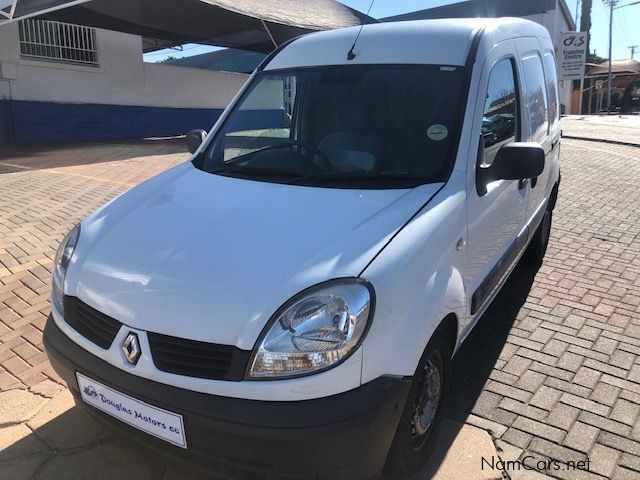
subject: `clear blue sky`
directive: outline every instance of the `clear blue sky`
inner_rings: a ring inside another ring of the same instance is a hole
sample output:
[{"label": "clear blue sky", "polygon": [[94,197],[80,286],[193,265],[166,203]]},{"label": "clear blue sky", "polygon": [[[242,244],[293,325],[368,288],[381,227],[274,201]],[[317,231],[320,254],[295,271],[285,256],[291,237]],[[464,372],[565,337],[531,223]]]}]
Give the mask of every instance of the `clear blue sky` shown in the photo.
[{"label": "clear blue sky", "polygon": [[[613,22],[613,52],[612,56],[614,60],[625,59],[630,58],[630,51],[627,47],[633,45],[640,47],[640,4],[632,5],[625,7],[622,6],[632,3],[638,0],[621,0],[618,4],[620,8],[614,9]],[[598,55],[604,57],[608,57],[608,42],[609,8],[600,0],[593,0],[592,16],[591,43],[591,51],[595,48]],[[635,60],[640,60],[640,48],[636,48]],[[575,12],[575,0],[568,0],[574,5],[571,7]]]},{"label": "clear blue sky", "polygon": [[[614,18],[613,59],[624,59],[630,57],[630,52],[627,47],[631,45],[640,45],[640,4],[638,4],[614,10]],[[462,0],[376,0],[371,10],[370,15],[377,18],[389,16],[457,2]],[[592,34],[591,49],[595,49],[598,55],[605,57],[608,55],[608,8],[602,0],[593,0],[592,19]],[[170,50],[164,50],[144,55],[145,61],[152,62],[161,60],[170,55],[177,57],[190,56],[216,50],[216,47],[189,44],[184,46],[182,51]],[[369,8],[370,0],[341,0],[344,4],[363,12]],[[572,15],[575,15],[576,7],[576,0],[566,0]],[[620,6],[632,3],[638,0],[620,0],[618,4]],[[635,58],[640,60],[640,48],[637,48]]]}]

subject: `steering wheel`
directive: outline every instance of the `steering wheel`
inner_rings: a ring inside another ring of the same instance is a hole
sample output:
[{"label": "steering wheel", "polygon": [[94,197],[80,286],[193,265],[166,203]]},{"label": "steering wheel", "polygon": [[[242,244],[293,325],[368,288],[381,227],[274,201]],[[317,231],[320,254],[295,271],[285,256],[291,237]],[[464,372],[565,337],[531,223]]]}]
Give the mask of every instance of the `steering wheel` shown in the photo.
[{"label": "steering wheel", "polygon": [[333,171],[335,170],[328,157],[326,153],[317,147],[309,143],[301,141],[295,140],[289,140],[289,141],[269,147],[269,149],[282,149],[294,146],[305,148],[310,150],[320,158],[321,162],[325,168],[329,171]]}]

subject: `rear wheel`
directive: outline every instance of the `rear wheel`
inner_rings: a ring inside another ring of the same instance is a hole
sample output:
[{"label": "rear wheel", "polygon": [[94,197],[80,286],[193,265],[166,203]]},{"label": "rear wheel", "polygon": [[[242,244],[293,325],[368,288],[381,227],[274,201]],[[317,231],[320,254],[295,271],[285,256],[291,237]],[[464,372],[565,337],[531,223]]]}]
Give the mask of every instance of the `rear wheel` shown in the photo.
[{"label": "rear wheel", "polygon": [[440,422],[442,405],[449,383],[452,347],[443,331],[438,331],[429,343],[414,375],[411,388],[389,454],[385,470],[394,477],[409,475],[416,472],[424,465],[435,445],[435,439]]},{"label": "rear wheel", "polygon": [[534,265],[540,265],[542,262],[546,253],[550,237],[552,220],[552,210],[550,205],[548,205],[542,220],[535,233],[525,253],[525,257],[527,262]]}]

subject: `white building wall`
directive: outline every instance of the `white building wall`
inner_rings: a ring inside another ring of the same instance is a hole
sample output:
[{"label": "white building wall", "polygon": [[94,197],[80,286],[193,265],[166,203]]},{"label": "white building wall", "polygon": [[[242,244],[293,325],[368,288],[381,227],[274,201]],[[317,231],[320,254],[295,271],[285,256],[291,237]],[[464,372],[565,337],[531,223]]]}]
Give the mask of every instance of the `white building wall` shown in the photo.
[{"label": "white building wall", "polygon": [[[99,29],[96,29],[99,67],[94,67],[20,58],[18,28],[16,23],[0,26],[0,64],[15,65],[17,72],[16,79],[0,81],[0,97],[18,100],[160,107],[201,108],[224,108],[247,80],[248,74],[217,72],[158,64],[147,64],[142,61],[142,42],[139,36]],[[8,89],[11,81],[11,93]]]}]

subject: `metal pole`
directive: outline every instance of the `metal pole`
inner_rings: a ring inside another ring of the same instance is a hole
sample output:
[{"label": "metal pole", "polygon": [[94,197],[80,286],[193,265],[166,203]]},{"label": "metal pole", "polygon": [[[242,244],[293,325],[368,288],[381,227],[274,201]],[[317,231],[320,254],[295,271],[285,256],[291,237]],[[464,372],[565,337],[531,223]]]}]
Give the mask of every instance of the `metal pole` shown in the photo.
[{"label": "metal pole", "polygon": [[611,113],[611,107],[612,85],[612,46],[613,24],[613,12],[614,6],[617,2],[617,0],[608,0],[610,8],[609,35],[609,56],[608,75],[607,98],[607,112],[609,116]]},{"label": "metal pole", "polygon": [[275,48],[278,48],[278,45],[273,36],[267,25],[263,19],[261,17],[261,22],[264,28],[268,34]]},{"label": "metal pole", "polygon": [[580,80],[580,89],[578,107],[578,115],[582,115],[583,92],[584,86],[584,75]]}]

